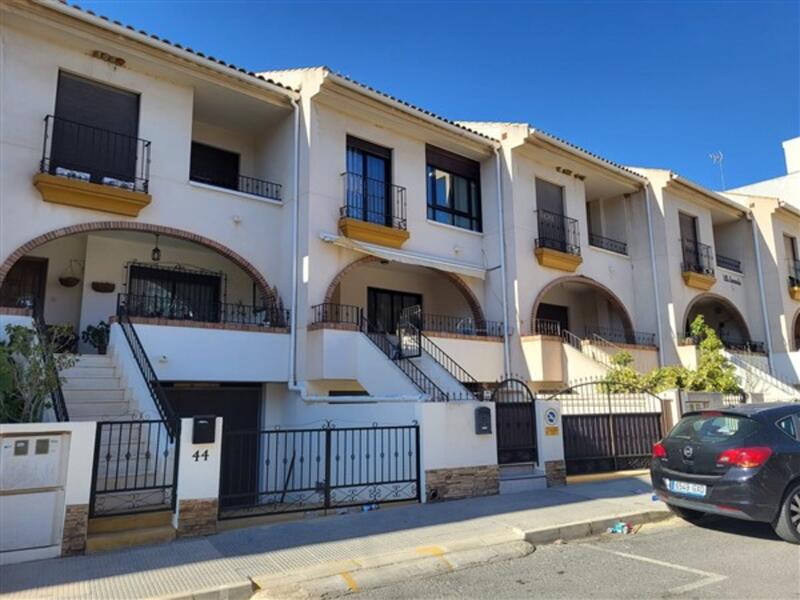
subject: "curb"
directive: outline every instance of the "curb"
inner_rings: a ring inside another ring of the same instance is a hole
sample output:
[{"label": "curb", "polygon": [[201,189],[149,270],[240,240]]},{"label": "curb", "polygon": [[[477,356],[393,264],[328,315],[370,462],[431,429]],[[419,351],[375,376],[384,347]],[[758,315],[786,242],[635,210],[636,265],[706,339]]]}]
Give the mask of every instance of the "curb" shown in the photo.
[{"label": "curb", "polygon": [[434,576],[485,564],[527,556],[535,550],[535,546],[562,540],[574,540],[599,535],[619,521],[640,524],[662,521],[672,516],[668,510],[655,510],[630,513],[534,530],[505,533],[477,539],[466,539],[441,545],[420,547],[377,556],[325,563],[283,574],[252,578],[257,590],[252,600],[335,598],[362,591],[384,587],[414,578]]}]

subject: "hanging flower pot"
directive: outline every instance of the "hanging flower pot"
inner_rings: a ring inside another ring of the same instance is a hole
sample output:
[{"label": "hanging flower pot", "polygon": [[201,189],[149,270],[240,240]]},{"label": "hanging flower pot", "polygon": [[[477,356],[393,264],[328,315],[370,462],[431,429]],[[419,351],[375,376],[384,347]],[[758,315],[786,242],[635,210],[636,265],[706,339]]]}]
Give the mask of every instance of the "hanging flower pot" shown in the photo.
[{"label": "hanging flower pot", "polygon": [[90,283],[93,291],[100,293],[113,293],[115,289],[115,284],[112,282],[104,282],[94,281]]},{"label": "hanging flower pot", "polygon": [[75,287],[80,281],[80,278],[73,276],[62,276],[58,278],[59,283],[64,287],[69,288]]},{"label": "hanging flower pot", "polygon": [[68,288],[75,287],[80,281],[80,277],[79,277],[81,270],[79,261],[75,260],[70,260],[67,267],[60,275],[58,279],[59,283],[64,287]]}]

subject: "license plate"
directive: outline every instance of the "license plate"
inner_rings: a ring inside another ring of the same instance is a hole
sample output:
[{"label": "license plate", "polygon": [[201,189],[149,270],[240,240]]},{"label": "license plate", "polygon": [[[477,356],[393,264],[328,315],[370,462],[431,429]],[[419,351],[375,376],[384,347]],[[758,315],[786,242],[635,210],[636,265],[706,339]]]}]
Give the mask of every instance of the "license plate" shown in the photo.
[{"label": "license plate", "polygon": [[703,484],[698,484],[680,481],[665,479],[665,483],[668,490],[674,493],[697,497],[705,497],[707,490],[707,486]]}]

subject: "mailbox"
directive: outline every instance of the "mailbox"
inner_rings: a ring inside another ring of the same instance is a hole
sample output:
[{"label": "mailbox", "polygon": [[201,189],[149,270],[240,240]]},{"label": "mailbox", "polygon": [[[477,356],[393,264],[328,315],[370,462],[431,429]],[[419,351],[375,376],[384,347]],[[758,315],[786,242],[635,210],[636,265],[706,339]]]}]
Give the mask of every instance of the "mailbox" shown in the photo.
[{"label": "mailbox", "polygon": [[199,415],[193,417],[193,423],[192,444],[213,444],[215,440],[215,427],[216,419],[215,415]]},{"label": "mailbox", "polygon": [[483,406],[475,408],[475,432],[477,435],[488,434],[492,434],[491,419],[491,411],[489,407]]}]

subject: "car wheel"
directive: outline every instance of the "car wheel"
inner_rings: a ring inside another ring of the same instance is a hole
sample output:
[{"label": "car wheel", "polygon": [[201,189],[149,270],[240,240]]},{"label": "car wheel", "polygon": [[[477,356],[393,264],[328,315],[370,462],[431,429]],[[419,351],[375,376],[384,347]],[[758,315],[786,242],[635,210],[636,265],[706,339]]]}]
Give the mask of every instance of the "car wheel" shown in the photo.
[{"label": "car wheel", "polygon": [[784,540],[791,543],[800,544],[800,484],[795,484],[790,490],[786,496],[779,512],[774,528],[776,534]]},{"label": "car wheel", "polygon": [[671,512],[682,519],[688,522],[696,522],[706,514],[700,511],[699,511],[676,506],[675,505],[667,504],[668,507]]}]

